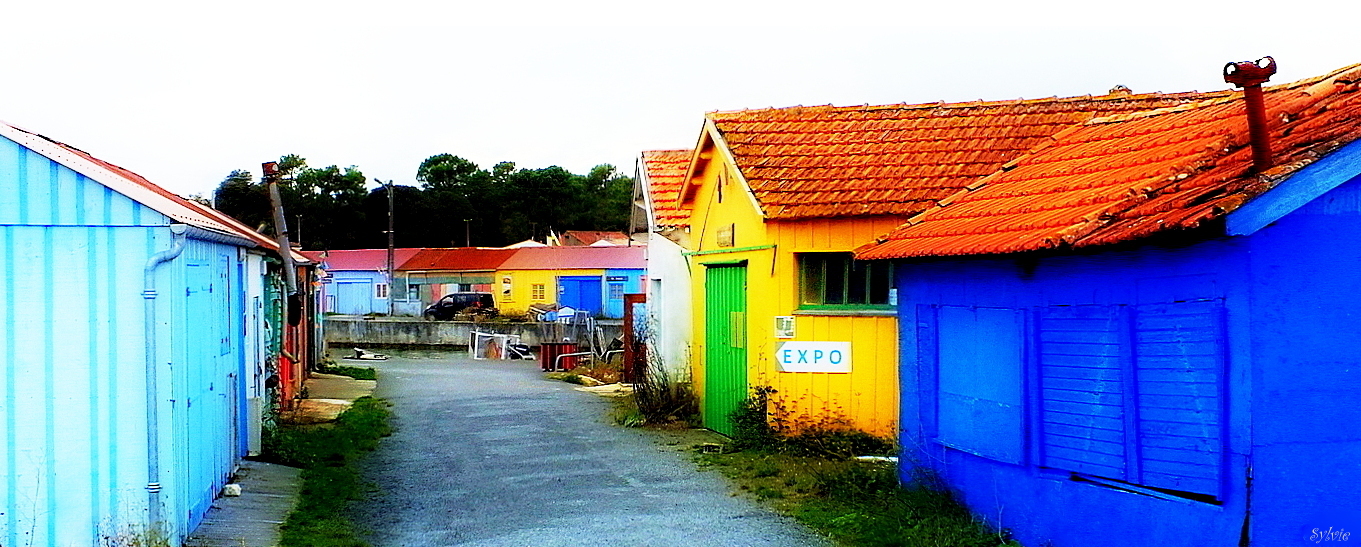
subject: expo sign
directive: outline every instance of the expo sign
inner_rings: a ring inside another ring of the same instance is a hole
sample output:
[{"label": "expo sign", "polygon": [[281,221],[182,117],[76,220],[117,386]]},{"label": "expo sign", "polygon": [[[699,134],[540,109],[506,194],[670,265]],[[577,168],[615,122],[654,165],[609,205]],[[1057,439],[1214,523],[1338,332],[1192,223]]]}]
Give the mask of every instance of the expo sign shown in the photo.
[{"label": "expo sign", "polygon": [[775,356],[782,372],[806,372],[847,373],[851,372],[851,344],[846,342],[787,341],[778,344]]}]

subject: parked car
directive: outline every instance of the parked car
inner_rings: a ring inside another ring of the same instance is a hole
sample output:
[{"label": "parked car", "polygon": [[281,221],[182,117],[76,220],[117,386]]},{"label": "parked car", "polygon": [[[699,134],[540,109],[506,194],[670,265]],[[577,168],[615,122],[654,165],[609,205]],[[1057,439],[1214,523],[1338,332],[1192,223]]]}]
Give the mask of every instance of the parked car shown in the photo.
[{"label": "parked car", "polygon": [[496,317],[500,311],[495,307],[494,298],[491,293],[465,292],[467,293],[452,293],[444,296],[424,310],[423,317],[430,320],[450,320],[461,314],[471,315],[475,318]]}]

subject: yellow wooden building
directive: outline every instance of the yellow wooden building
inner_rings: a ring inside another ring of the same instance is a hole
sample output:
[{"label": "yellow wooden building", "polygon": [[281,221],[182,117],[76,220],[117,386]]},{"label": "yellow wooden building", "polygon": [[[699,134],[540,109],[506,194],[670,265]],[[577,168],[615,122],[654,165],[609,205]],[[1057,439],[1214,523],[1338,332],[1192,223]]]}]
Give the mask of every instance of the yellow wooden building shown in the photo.
[{"label": "yellow wooden building", "polygon": [[638,246],[562,246],[520,248],[497,267],[493,280],[492,291],[503,314],[512,315],[524,314],[531,305],[556,303],[583,310],[600,317],[621,318],[624,312],[624,295],[642,292],[645,269],[645,248]]},{"label": "yellow wooden building", "polygon": [[795,107],[709,113],[679,193],[681,206],[688,214],[693,312],[692,374],[701,397],[705,426],[730,434],[729,415],[754,388],[771,387],[771,400],[794,425],[848,425],[877,435],[896,436],[899,392],[897,300],[890,263],[853,260],[851,251],[902,224],[906,219],[971,184],[1057,132],[1097,116],[1179,104],[1193,97],[1174,95],[1136,95],[1117,88],[1110,95],[1013,101],[841,107]]}]

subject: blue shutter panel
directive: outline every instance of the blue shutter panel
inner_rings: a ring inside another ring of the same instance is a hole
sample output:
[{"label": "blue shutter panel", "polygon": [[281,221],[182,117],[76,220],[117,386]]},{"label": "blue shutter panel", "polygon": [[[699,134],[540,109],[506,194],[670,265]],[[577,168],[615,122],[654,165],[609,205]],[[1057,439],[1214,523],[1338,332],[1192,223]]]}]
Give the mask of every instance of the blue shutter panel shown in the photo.
[{"label": "blue shutter panel", "polygon": [[1127,479],[1126,420],[1122,367],[1123,355],[1120,314],[1117,306],[1054,306],[1041,309],[1038,330],[1039,343],[1040,447],[1042,465],[1050,467],[1123,480]]},{"label": "blue shutter panel", "polygon": [[938,440],[944,444],[976,455],[1009,463],[1021,463],[1024,454],[1023,393],[1024,384],[1025,310],[944,306],[938,309]]},{"label": "blue shutter panel", "polygon": [[1223,397],[1225,354],[1222,302],[1218,300],[1136,306],[1134,332],[1139,422],[1139,448],[1142,466],[1142,485],[1217,496],[1220,490],[1223,452]]}]

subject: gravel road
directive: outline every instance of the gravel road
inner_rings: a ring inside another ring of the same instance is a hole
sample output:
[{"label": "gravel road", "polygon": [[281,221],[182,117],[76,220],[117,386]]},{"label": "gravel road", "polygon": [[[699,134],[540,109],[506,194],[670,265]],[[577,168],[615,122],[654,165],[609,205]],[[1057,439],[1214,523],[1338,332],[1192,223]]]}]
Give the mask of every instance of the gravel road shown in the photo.
[{"label": "gravel road", "polygon": [[356,520],[374,532],[368,539],[376,546],[550,546],[603,545],[640,546],[822,546],[828,543],[792,522],[740,497],[734,497],[719,475],[694,470],[687,445],[668,446],[666,436],[608,424],[609,401],[561,382],[545,380],[532,361],[474,361],[453,353],[440,354],[409,352],[375,364],[380,373],[377,395],[393,402],[396,433],[363,463],[366,478],[379,486],[381,492],[355,505]]}]

